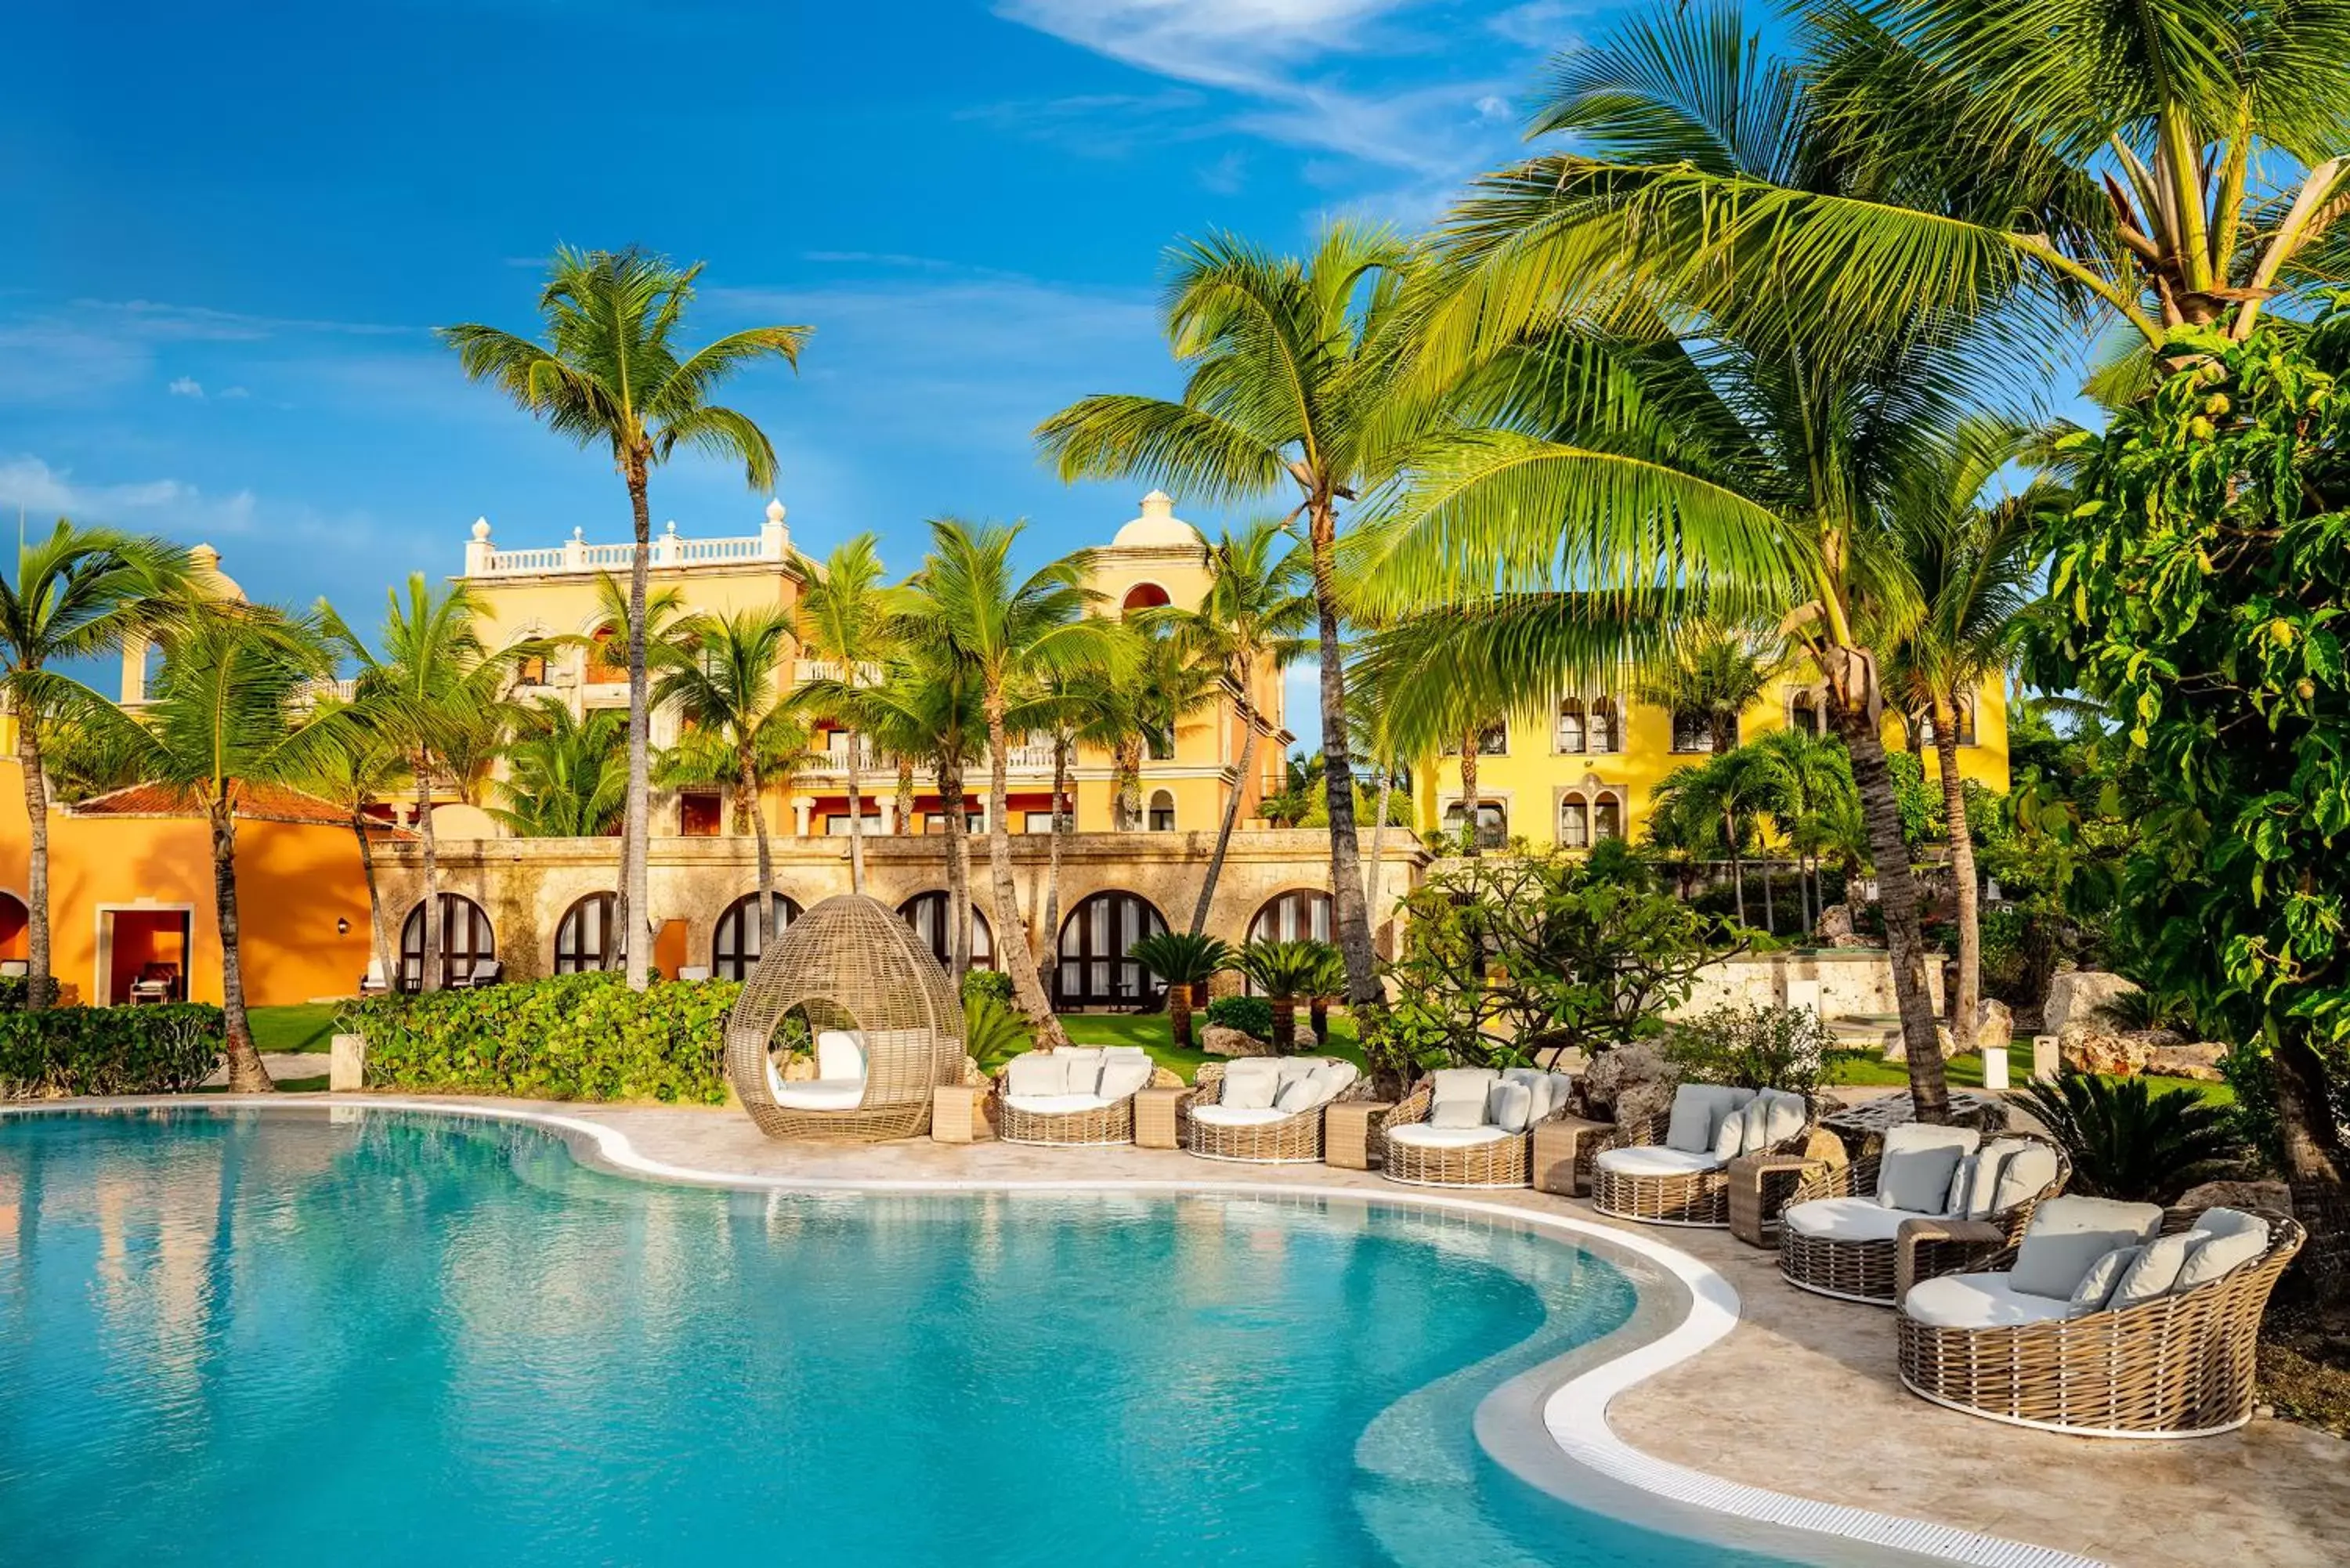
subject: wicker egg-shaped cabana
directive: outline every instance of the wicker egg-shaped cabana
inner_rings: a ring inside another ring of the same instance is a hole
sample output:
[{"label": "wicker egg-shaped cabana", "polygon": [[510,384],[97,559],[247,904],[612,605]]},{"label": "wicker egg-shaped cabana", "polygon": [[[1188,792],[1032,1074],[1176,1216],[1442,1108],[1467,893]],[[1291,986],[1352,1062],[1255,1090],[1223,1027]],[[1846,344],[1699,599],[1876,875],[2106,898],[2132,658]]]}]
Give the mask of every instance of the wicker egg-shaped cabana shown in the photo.
[{"label": "wicker egg-shaped cabana", "polygon": [[[767,945],[730,1019],[726,1033],[727,1069],[737,1095],[761,1129],[773,1137],[859,1141],[916,1137],[929,1128],[935,1088],[962,1081],[964,1069],[962,1011],[944,971],[906,922],[886,906],[861,894],[827,898],[790,923],[781,938]],[[776,1070],[769,1052],[778,1028],[795,1013],[807,1024],[817,1067],[816,1079],[786,1081]]]}]

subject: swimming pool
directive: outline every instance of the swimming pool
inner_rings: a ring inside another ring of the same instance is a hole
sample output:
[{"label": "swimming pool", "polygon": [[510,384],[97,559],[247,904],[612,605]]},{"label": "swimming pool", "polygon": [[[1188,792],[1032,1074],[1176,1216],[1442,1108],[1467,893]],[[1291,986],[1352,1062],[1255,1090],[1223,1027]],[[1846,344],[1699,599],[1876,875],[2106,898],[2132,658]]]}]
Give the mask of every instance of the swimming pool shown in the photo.
[{"label": "swimming pool", "polygon": [[1586,1511],[1520,1482],[1476,1443],[1476,1407],[1498,1384],[1622,1325],[1638,1304],[1634,1280],[1600,1256],[1503,1225],[1395,1208],[1234,1198],[785,1196],[659,1187],[587,1169],[537,1128],[402,1114],[192,1110],[0,1118],[0,1520],[16,1562],[277,1564],[328,1554],[345,1563],[1035,1563],[1713,1565],[1782,1562],[1668,1537]]}]

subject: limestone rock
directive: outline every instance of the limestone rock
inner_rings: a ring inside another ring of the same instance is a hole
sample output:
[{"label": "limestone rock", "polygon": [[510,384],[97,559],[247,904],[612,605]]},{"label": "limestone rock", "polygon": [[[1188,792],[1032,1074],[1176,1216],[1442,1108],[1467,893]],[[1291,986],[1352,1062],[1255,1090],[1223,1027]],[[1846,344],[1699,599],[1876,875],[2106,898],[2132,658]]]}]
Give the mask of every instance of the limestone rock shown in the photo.
[{"label": "limestone rock", "polygon": [[2109,1032],[2118,1022],[2109,1017],[2098,1018],[2118,997],[2138,992],[2138,986],[2117,974],[2096,971],[2073,971],[2053,976],[2043,1011],[2043,1032],[2062,1035],[2074,1026],[2092,1027],[2102,1022]]},{"label": "limestone rock", "polygon": [[1975,1046],[1978,1051],[1987,1045],[2007,1046],[2012,1044],[2016,1032],[2012,1010],[2004,1002],[1990,998],[1981,998],[1978,1003]]},{"label": "limestone rock", "polygon": [[2144,1069],[2151,1048],[2137,1037],[2093,1023],[2074,1023],[2059,1034],[2059,1056],[2065,1071],[2111,1076],[2130,1076]]},{"label": "limestone rock", "polygon": [[1613,1105],[1613,1119],[1622,1125],[1647,1122],[1661,1123],[1669,1118],[1677,1085],[1668,1080],[1638,1080],[1624,1086]]},{"label": "limestone rock", "polygon": [[1259,1040],[1242,1030],[1208,1023],[1201,1032],[1201,1047],[1208,1054],[1232,1057],[1263,1057],[1276,1054],[1270,1043]]},{"label": "limestone rock", "polygon": [[2227,1054],[2227,1047],[2216,1041],[2152,1046],[2148,1051],[2144,1071],[2153,1075],[2210,1082],[2221,1081],[2223,1076],[2219,1064]]},{"label": "limestone rock", "polygon": [[1876,945],[1871,940],[1858,934],[1856,929],[1853,911],[1848,902],[1827,905],[1821,910],[1813,937],[1814,946],[1831,948],[1863,948]]},{"label": "limestone rock", "polygon": [[2284,1181],[2216,1180],[2193,1187],[2179,1196],[2176,1207],[2197,1210],[2212,1207],[2223,1207],[2246,1211],[2259,1210],[2289,1215],[2293,1212],[2291,1189]]},{"label": "limestone rock", "polygon": [[1659,1083],[1666,1085],[1665,1100],[1669,1103],[1671,1086],[1678,1077],[1659,1046],[1649,1042],[1633,1042],[1598,1053],[1583,1074],[1584,1099],[1591,1116],[1602,1119],[1623,1119],[1618,1105],[1626,1091],[1636,1085]]},{"label": "limestone rock", "polygon": [[966,1087],[985,1087],[991,1081],[974,1057],[965,1054],[962,1083]]}]

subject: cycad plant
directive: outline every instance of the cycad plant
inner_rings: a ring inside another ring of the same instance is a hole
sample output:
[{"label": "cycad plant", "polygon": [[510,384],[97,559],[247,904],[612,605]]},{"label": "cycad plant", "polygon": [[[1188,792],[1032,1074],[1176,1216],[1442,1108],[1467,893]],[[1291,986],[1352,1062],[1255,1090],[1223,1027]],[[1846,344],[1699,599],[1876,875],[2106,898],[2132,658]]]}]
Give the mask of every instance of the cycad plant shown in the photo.
[{"label": "cycad plant", "polygon": [[524,711],[507,752],[508,773],[497,786],[504,804],[490,808],[490,815],[518,837],[598,837],[614,832],[620,824],[626,800],[625,715],[613,709],[594,709],[578,720],[559,698],[541,697]]},{"label": "cycad plant", "polygon": [[2115,1078],[2067,1072],[2054,1081],[2036,1080],[2027,1087],[2028,1108],[2065,1149],[2072,1163],[2071,1190],[2118,1199],[2168,1203],[2244,1152],[2227,1112],[2192,1088],[2176,1085],[2156,1090],[2144,1077]]},{"label": "cycad plant", "polygon": [[1315,996],[1325,979],[1328,944],[1307,940],[1256,940],[1242,947],[1232,966],[1269,1000],[1274,1015],[1272,1044],[1278,1054],[1292,1054],[1295,1047],[1295,1015],[1298,1000]]},{"label": "cycad plant", "polygon": [[[629,495],[635,545],[629,580],[628,786],[620,904],[640,920],[647,905],[645,849],[650,805],[650,711],[645,627],[651,537],[648,476],[682,446],[740,463],[753,491],[774,484],[777,461],[768,437],[745,413],[710,401],[719,385],[760,359],[778,358],[794,366],[810,329],[798,326],[756,326],[691,351],[676,340],[701,271],[637,249],[584,252],[564,247],[555,253],[537,304],[546,337],[543,343],[478,323],[442,328],[440,336],[456,350],[467,377],[496,385],[520,407],[581,447],[608,449]],[[632,990],[648,983],[648,942],[627,942],[627,975]]]},{"label": "cycad plant", "polygon": [[1311,944],[1318,950],[1319,963],[1308,990],[1310,1026],[1319,1047],[1326,1047],[1329,1040],[1328,1012],[1331,1002],[1344,997],[1346,980],[1343,954],[1332,944],[1316,941]]},{"label": "cycad plant", "polygon": [[1196,933],[1167,931],[1139,940],[1127,953],[1165,984],[1171,1035],[1176,1045],[1189,1050],[1193,1044],[1191,1000],[1193,986],[1206,982],[1233,965],[1234,950],[1222,940]]},{"label": "cycad plant", "polygon": [[1034,1035],[1024,1017],[995,995],[974,991],[963,995],[965,1051],[983,1074],[993,1077],[1010,1059],[1034,1047]]}]

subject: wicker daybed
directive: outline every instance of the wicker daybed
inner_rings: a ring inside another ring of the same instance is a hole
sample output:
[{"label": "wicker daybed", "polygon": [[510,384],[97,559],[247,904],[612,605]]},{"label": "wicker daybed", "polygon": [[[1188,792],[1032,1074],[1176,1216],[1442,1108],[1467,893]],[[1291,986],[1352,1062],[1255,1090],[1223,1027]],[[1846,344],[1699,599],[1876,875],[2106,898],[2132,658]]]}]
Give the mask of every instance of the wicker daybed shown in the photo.
[{"label": "wicker daybed", "polygon": [[[1368,1085],[1353,1063],[1317,1057],[1243,1058],[1228,1064],[1211,1062],[1198,1069],[1195,1090],[1179,1104],[1180,1141],[1187,1151],[1205,1158],[1256,1163],[1317,1163],[1323,1158],[1325,1115],[1330,1104],[1367,1096]],[[1227,1095],[1246,1085],[1257,1092]]]},{"label": "wicker daybed", "polygon": [[[782,937],[767,944],[727,1023],[726,1068],[738,1098],[763,1132],[776,1137],[874,1142],[918,1136],[929,1128],[935,1089],[962,1081],[964,1069],[962,1009],[942,969],[904,920],[887,906],[858,894],[825,899],[789,924]],[[819,1074],[816,1081],[790,1080],[778,1071],[772,1054],[776,1032],[792,1016],[807,1027]]]},{"label": "wicker daybed", "polygon": [[1533,1128],[1568,1114],[1574,1083],[1570,1076],[1533,1068],[1489,1069],[1440,1069],[1419,1084],[1383,1118],[1378,1134],[1384,1177],[1401,1183],[1470,1188],[1523,1188],[1531,1184]]},{"label": "wicker daybed", "polygon": [[1795,1157],[1775,1157],[1765,1164],[1804,1167],[1804,1172],[1778,1216],[1779,1265],[1783,1278],[1797,1288],[1840,1299],[1891,1307],[1899,1297],[1899,1276],[1905,1263],[1912,1281],[1978,1268],[1982,1259],[2019,1241],[2037,1203],[2062,1193],[2072,1173],[2069,1159],[2059,1147],[2043,1137],[2017,1135],[1976,1145],[1973,1129],[1935,1129],[1965,1141],[1958,1185],[1948,1188],[1933,1210],[1895,1207],[1881,1178],[1887,1155],[1898,1161],[1906,1140],[1922,1136],[1910,1126],[1890,1129],[1881,1150],[1843,1165],[1807,1163]]},{"label": "wicker daybed", "polygon": [[[2174,1210],[2060,1196],[2040,1204],[2021,1244],[1984,1259],[1978,1272],[1922,1280],[1906,1292],[1897,1315],[1899,1376],[1911,1391],[1930,1401],[1991,1419],[2082,1436],[2135,1438],[2206,1437],[2230,1431],[2247,1423],[2252,1411],[2258,1332],[2267,1299],[2304,1238],[2301,1226],[2284,1215],[2221,1210]],[[2043,1232],[2076,1224],[2075,1215],[2087,1208],[2147,1212],[2137,1261],[2152,1266],[2158,1231],[2178,1282],[2148,1282],[2155,1293],[2123,1306],[2083,1306],[2078,1297],[2097,1293],[2101,1267],[2118,1301],[2136,1270],[2093,1264],[2070,1301],[2015,1288]],[[2233,1253],[2202,1262],[2194,1253],[2223,1237]]]},{"label": "wicker daybed", "polygon": [[1007,1064],[993,1084],[999,1136],[1003,1142],[1060,1146],[1115,1145],[1134,1141],[1134,1096],[1144,1087],[1181,1087],[1181,1080],[1167,1069],[1157,1067],[1140,1046],[1112,1046],[1104,1048],[1064,1048],[1024,1053]]},{"label": "wicker daybed", "polygon": [[[1670,1113],[1622,1124],[1596,1144],[1592,1167],[1592,1201],[1600,1212],[1645,1223],[1716,1229],[1729,1226],[1732,1163],[1742,1156],[1796,1153],[1841,1161],[1842,1145],[1818,1129],[1820,1105],[1807,1097],[1774,1090],[1757,1091],[1714,1085],[1679,1085]],[[1738,1137],[1725,1137],[1725,1123],[1737,1122]],[[1762,1107],[1750,1119],[1748,1106]]]}]

